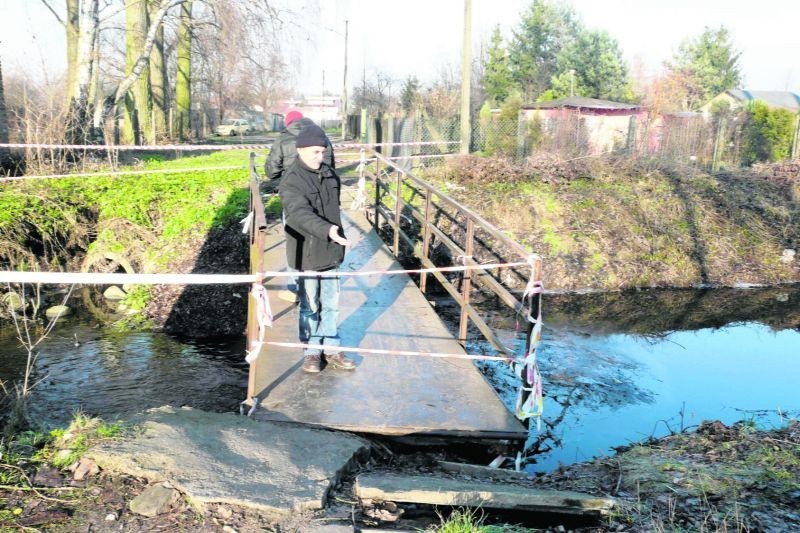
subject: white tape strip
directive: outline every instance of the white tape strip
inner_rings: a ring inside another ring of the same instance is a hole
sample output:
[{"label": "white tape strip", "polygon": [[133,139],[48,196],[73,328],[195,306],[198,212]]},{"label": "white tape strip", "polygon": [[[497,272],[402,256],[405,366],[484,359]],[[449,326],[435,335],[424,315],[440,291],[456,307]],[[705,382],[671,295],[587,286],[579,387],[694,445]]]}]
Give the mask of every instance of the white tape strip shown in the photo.
[{"label": "white tape strip", "polygon": [[474,355],[455,353],[426,352],[403,350],[393,350],[361,348],[311,344],[296,343],[272,341],[266,341],[262,344],[290,348],[307,348],[323,350],[330,350],[333,348],[338,352],[347,352],[369,354],[389,355],[400,356],[423,356],[437,358],[449,358],[479,360],[492,360],[510,362],[513,358],[497,356]]},{"label": "white tape strip", "polygon": [[[0,147],[11,148],[36,149],[56,149],[92,151],[107,150],[132,151],[192,151],[225,150],[263,149],[271,148],[271,144],[226,144],[194,145],[182,144],[160,145],[88,145],[33,143],[29,144],[21,143],[0,143]],[[379,146],[416,146],[461,144],[461,141],[414,141],[399,143],[376,143],[372,144],[340,143],[332,144],[333,148],[369,148]]]},{"label": "white tape strip", "polygon": [[107,172],[101,171],[90,173],[62,174],[46,175],[32,175],[8,177],[4,177],[0,178],[0,182],[5,182],[35,179],[70,178],[81,177],[108,177],[128,175],[167,174],[182,174],[194,172],[205,172],[223,170],[241,170],[249,168],[245,166],[222,166],[220,167],[209,167],[193,168],[171,169],[145,170],[129,171],[119,171]]},{"label": "white tape strip", "polygon": [[0,271],[0,283],[88,284],[103,285],[123,284],[170,285],[197,285],[252,283],[260,283],[267,278],[300,277],[353,277],[441,272],[458,272],[468,270],[486,270],[527,265],[527,262],[510,263],[399,270],[353,271],[338,271],[266,272],[258,274],[149,274],[37,272]]}]

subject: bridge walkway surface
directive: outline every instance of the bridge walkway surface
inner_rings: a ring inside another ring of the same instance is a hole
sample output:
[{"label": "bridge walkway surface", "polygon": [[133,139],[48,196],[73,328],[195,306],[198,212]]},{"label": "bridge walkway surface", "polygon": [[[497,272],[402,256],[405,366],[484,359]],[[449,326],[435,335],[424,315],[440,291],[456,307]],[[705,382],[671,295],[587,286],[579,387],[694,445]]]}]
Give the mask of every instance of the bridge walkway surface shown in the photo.
[{"label": "bridge walkway surface", "polygon": [[[260,403],[251,415],[254,419],[292,422],[356,432],[387,435],[454,437],[485,440],[500,439],[525,440],[527,430],[509,411],[472,361],[465,359],[399,355],[349,354],[358,363],[355,371],[345,371],[327,367],[319,375],[302,372],[302,348],[277,347],[265,344],[250,371],[250,387]],[[339,331],[343,346],[364,348],[464,354],[463,350],[408,274],[341,277]],[[350,243],[341,271],[378,271],[402,268],[362,213],[344,210],[343,217],[346,233]],[[268,329],[265,342],[298,342],[298,306],[277,298],[278,291],[285,288],[286,278],[265,279],[274,318],[273,327]],[[267,271],[278,271],[286,268],[283,228],[279,222],[269,228],[265,250],[265,263]]]}]

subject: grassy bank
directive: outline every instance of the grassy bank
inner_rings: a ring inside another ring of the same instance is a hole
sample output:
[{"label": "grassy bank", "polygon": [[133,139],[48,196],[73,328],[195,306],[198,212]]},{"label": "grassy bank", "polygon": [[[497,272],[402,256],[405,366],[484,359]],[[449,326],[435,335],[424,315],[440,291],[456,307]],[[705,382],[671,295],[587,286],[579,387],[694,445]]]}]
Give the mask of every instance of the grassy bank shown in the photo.
[{"label": "grassy bank", "polygon": [[733,286],[739,284],[774,284],[800,281],[800,260],[786,256],[784,250],[800,249],[800,176],[776,179],[767,171],[710,175],[696,169],[666,170],[653,168],[631,161],[528,162],[518,165],[495,159],[468,157],[449,162],[429,176],[434,183],[545,258],[547,288],[571,290],[587,288],[609,290],[643,287]]},{"label": "grassy bank", "polygon": [[[195,256],[209,233],[234,225],[246,214],[248,202],[248,150],[219,152],[170,160],[160,155],[144,154],[121,170],[154,171],[158,173],[115,176],[109,176],[100,169],[90,177],[34,179],[2,184],[0,199],[0,266],[17,270],[30,269],[84,271],[180,272],[176,267],[187,268],[186,256]],[[142,310],[150,303],[150,287],[132,290],[126,303],[128,309]],[[202,168],[240,166],[241,168],[209,171]]]}]

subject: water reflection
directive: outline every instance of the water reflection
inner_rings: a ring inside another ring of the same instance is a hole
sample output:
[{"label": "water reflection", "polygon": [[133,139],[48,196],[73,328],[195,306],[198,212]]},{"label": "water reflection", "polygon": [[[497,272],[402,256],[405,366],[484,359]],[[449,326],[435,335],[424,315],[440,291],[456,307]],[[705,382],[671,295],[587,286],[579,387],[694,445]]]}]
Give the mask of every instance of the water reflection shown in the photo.
[{"label": "water reflection", "polygon": [[[236,410],[246,394],[248,365],[243,361],[244,339],[205,339],[201,341],[180,339],[165,334],[144,332],[122,333],[100,329],[87,314],[63,318],[40,348],[35,378],[43,380],[34,390],[31,402],[33,418],[48,425],[62,424],[70,419],[72,412],[79,410],[111,420],[149,408],[169,404],[176,406],[186,405],[210,411],[224,412]],[[25,358],[12,328],[4,327],[0,332],[0,380],[11,381],[19,378],[24,370]]]},{"label": "water reflection", "polygon": [[[558,466],[612,453],[611,448],[695,426],[704,419],[719,419],[727,423],[748,419],[763,427],[779,425],[788,417],[800,415],[800,401],[793,378],[800,374],[800,287],[759,290],[660,291],[547,297],[544,301],[546,328],[539,360],[545,383],[545,413],[540,433],[533,427],[527,446],[534,471],[549,471]],[[483,365],[510,407],[517,384],[502,365]]]}]

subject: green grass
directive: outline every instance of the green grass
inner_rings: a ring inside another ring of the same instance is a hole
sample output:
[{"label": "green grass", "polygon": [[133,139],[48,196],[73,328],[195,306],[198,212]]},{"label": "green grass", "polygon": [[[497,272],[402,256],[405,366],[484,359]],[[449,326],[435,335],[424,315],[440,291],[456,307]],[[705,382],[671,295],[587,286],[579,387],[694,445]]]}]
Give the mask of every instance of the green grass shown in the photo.
[{"label": "green grass", "polygon": [[478,509],[462,508],[454,510],[446,519],[440,515],[441,523],[426,530],[437,533],[520,533],[532,530],[517,525],[507,524],[485,525],[484,522],[486,518],[482,510]]},{"label": "green grass", "polygon": [[[124,168],[136,170],[163,170],[176,169],[175,173],[111,176],[98,172],[98,176],[25,181],[2,185],[0,197],[0,262],[7,262],[15,269],[28,269],[40,265],[64,264],[77,249],[83,248],[89,253],[96,250],[123,254],[136,252],[140,268],[150,271],[163,271],[171,261],[179,256],[184,243],[201,239],[209,230],[237,222],[245,216],[248,208],[249,150],[224,151],[169,160],[158,154],[143,155],[137,164]],[[130,309],[141,310],[147,305],[150,292],[142,288],[131,295],[126,303]],[[177,171],[183,169],[239,165],[243,168],[215,171]],[[31,243],[43,242],[44,255],[36,257],[30,252]],[[279,199],[269,205],[271,212],[280,212]]]}]

